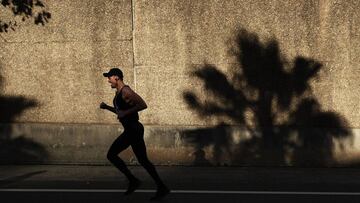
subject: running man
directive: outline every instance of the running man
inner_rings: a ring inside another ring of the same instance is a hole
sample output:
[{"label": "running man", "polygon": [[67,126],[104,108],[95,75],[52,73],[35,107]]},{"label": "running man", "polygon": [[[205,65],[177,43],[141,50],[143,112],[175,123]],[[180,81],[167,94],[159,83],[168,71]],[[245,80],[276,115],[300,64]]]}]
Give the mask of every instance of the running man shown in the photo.
[{"label": "running man", "polygon": [[139,121],[139,117],[138,112],[147,108],[147,106],[143,99],[128,86],[123,83],[123,74],[121,70],[117,68],[113,68],[107,73],[103,73],[103,76],[108,78],[108,82],[111,84],[111,88],[116,88],[116,93],[113,102],[114,107],[108,105],[103,102],[100,104],[100,108],[108,110],[116,114],[118,119],[124,127],[124,131],[112,144],[107,154],[108,160],[128,178],[129,181],[128,190],[123,194],[128,195],[132,193],[141,186],[141,181],[134,176],[127,167],[122,159],[117,155],[130,146],[131,146],[138,161],[146,170],[154,180],[157,186],[157,191],[155,195],[151,200],[159,200],[171,192],[170,191],[161,180],[153,164],[149,160],[147,156],[146,148],[143,137],[144,135],[144,127]]}]

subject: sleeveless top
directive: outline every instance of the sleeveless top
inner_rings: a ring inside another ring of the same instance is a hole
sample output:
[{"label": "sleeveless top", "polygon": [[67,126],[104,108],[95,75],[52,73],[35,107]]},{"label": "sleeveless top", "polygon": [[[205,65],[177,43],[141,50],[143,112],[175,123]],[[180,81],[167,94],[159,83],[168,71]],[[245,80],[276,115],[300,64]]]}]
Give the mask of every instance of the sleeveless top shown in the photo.
[{"label": "sleeveless top", "polygon": [[[118,94],[117,92],[113,100],[114,107],[116,110],[117,111],[121,110],[122,111],[127,110],[133,107],[135,105],[131,105],[126,102],[125,101],[122,97],[122,92],[123,88],[127,87],[130,88],[129,86],[125,85],[120,91]],[[136,122],[140,119],[139,118],[138,112],[134,112],[118,120],[123,124],[122,125],[131,123]]]}]

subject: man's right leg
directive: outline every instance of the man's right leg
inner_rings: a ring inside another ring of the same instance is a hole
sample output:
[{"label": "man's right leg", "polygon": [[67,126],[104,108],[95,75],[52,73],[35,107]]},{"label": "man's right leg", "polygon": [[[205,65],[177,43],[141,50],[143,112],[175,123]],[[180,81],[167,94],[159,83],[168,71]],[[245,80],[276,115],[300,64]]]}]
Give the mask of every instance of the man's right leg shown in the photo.
[{"label": "man's right leg", "polygon": [[130,146],[130,140],[126,134],[127,133],[124,133],[118,137],[113,143],[110,148],[107,154],[107,157],[110,162],[128,178],[129,182],[128,190],[125,193],[125,195],[131,194],[133,192],[140,186],[140,182],[130,171],[124,162],[118,155],[121,152]]}]

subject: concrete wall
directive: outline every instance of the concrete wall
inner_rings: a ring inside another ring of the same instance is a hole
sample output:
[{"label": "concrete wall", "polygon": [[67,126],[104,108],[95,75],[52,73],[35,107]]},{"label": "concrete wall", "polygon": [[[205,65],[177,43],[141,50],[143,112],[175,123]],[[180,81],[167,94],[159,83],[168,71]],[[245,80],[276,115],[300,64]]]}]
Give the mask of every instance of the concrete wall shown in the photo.
[{"label": "concrete wall", "polygon": [[113,92],[109,90],[107,82],[100,74],[112,66],[123,66],[127,84],[134,85],[133,62],[132,19],[131,1],[93,1],[85,2],[68,0],[70,1],[46,1],[52,15],[51,22],[44,27],[36,26],[31,22],[27,22],[22,25],[14,32],[2,34],[1,51],[1,74],[4,79],[2,86],[2,95],[22,95],[28,98],[34,99],[39,103],[36,107],[24,112],[16,121],[21,122],[80,123],[102,123],[115,122],[112,117],[101,112],[98,108],[99,102],[112,99]]},{"label": "concrete wall", "polygon": [[[116,117],[110,113],[101,111],[98,106],[101,101],[111,102],[114,93],[101,73],[115,66],[121,67],[125,75],[125,81],[143,96],[149,107],[146,111],[141,112],[141,121],[146,125],[146,139],[149,144],[150,157],[157,163],[192,164],[197,157],[194,153],[200,152],[213,163],[223,163],[236,164],[236,159],[226,160],[226,153],[231,153],[234,147],[219,147],[228,152],[220,153],[223,158],[218,158],[213,148],[217,146],[218,139],[200,139],[199,143],[188,145],[186,141],[180,143],[182,133],[205,128],[211,129],[223,122],[234,125],[236,130],[230,135],[239,134],[246,137],[247,131],[242,129],[241,124],[231,119],[217,116],[200,116],[184,101],[184,92],[188,91],[195,92],[203,101],[208,101],[212,96],[203,85],[202,81],[191,76],[191,72],[207,63],[211,64],[230,77],[231,68],[238,63],[230,51],[234,44],[234,40],[240,28],[256,34],[263,43],[275,38],[279,46],[284,64],[291,64],[296,56],[302,56],[310,58],[324,64],[317,78],[310,81],[312,93],[319,103],[322,111],[336,113],[345,123],[354,140],[352,145],[346,143],[346,162],[355,161],[360,148],[357,130],[360,126],[359,102],[360,84],[357,79],[360,74],[360,18],[358,10],[360,6],[359,1],[312,0],[268,1],[168,0],[164,1],[132,0],[93,1],[66,0],[62,1],[45,1],[52,16],[51,22],[41,28],[29,22],[23,23],[15,32],[1,33],[0,54],[1,96],[5,98],[19,98],[35,101],[35,105],[16,114],[11,122],[23,124],[6,125],[2,131],[7,139],[15,141],[17,125],[30,129],[20,132],[35,142],[41,143],[49,154],[48,162],[79,162],[106,163],[105,156],[107,147],[115,135],[110,130],[118,129]],[[68,131],[77,141],[94,143],[86,150],[79,145],[73,145]],[[81,155],[70,157],[69,153],[75,150]],[[39,128],[46,129],[41,136],[37,136]],[[61,143],[69,143],[63,148],[55,149]],[[178,145],[168,145],[165,140],[170,140]],[[66,126],[67,131],[60,131],[61,126]],[[106,138],[98,138],[99,134],[105,134]],[[125,158],[131,162],[131,153]],[[97,147],[98,139],[102,139],[101,144]],[[232,138],[226,142],[234,142]],[[55,133],[61,136],[55,138]]]},{"label": "concrete wall", "polygon": [[[222,70],[226,70],[233,61],[229,53],[229,44],[233,39],[236,28],[242,27],[259,35],[264,40],[274,37],[278,40],[282,52],[289,61],[298,55],[310,57],[322,62],[327,67],[322,70],[319,81],[315,81],[314,88],[325,109],[333,110],[342,114],[346,117],[352,127],[359,127],[360,116],[358,112],[359,102],[356,98],[360,90],[358,82],[353,78],[360,73],[359,64],[355,62],[360,54],[356,45],[359,34],[357,23],[358,15],[355,8],[359,7],[358,1],[325,1],[321,0],[307,1],[188,1],[177,1],[136,1],[135,6],[135,60],[135,67],[137,75],[138,91],[146,95],[153,108],[144,113],[144,118],[148,123],[165,124],[209,124],[206,120],[194,118],[191,112],[185,110],[181,95],[184,90],[191,89],[197,86],[197,82],[190,80],[186,74],[193,69],[192,65],[207,63],[216,65]],[[153,99],[154,91],[165,98],[165,102]],[[170,120],[166,113],[170,108],[173,113]],[[153,88],[157,90],[148,91]]]}]

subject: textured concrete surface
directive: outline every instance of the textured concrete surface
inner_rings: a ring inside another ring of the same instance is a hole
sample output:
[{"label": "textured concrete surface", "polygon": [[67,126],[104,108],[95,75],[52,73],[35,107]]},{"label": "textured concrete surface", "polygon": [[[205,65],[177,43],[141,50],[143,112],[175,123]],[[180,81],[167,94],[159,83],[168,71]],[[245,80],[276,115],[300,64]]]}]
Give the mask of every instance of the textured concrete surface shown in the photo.
[{"label": "textured concrete surface", "polygon": [[[147,138],[149,143],[160,143],[164,148],[149,147],[149,151],[156,163],[191,163],[193,148],[180,149],[173,146],[178,129],[211,128],[222,122],[238,125],[239,124],[220,116],[200,116],[189,108],[183,97],[184,91],[194,91],[203,102],[210,102],[212,96],[201,81],[191,76],[191,72],[207,63],[215,66],[230,78],[231,68],[238,63],[230,51],[235,46],[234,39],[240,27],[256,34],[262,43],[273,39],[278,43],[282,62],[287,66],[293,63],[294,57],[303,56],[313,59],[323,64],[318,77],[311,80],[312,94],[320,104],[322,112],[334,112],[347,122],[356,144],[360,138],[357,130],[360,126],[360,101],[357,97],[360,93],[360,84],[358,78],[360,74],[360,15],[358,11],[360,4],[358,0],[301,0],[279,1],[273,0],[263,1],[173,0],[159,1],[133,0],[79,1],[45,1],[52,16],[50,22],[44,26],[37,26],[27,21],[21,24],[15,32],[0,33],[0,98],[21,97],[36,101],[36,107],[21,110],[12,121],[29,124],[31,129],[44,128],[35,126],[45,126],[46,136],[42,137],[36,130],[26,134],[50,149],[53,160],[57,162],[68,161],[68,154],[72,154],[75,160],[87,159],[96,162],[106,153],[105,146],[112,141],[117,129],[104,126],[117,124],[115,116],[98,108],[100,102],[104,101],[110,104],[114,93],[101,73],[115,66],[122,67],[125,75],[125,81],[145,99],[149,108],[141,113],[141,119],[148,127],[149,131],[159,137],[154,140]],[[355,145],[346,145],[351,153],[344,160],[356,159],[359,147]],[[102,147],[97,151],[87,145],[85,134],[89,134],[94,143],[100,142]],[[57,153],[51,146],[55,143],[68,143]],[[60,137],[55,137],[63,126],[72,126],[67,128]],[[104,131],[109,135],[100,139],[94,136]],[[16,137],[13,131],[3,137]],[[74,144],[70,137],[74,137],[80,143]],[[81,148],[83,141],[86,146]],[[1,17],[7,14],[2,12]]]},{"label": "textured concrete surface", "polygon": [[[197,124],[206,125],[208,122],[193,116],[186,110],[180,110],[181,105],[179,100],[183,91],[187,89],[193,89],[192,83],[197,83],[196,81],[190,82],[187,73],[192,70],[194,66],[205,63],[214,64],[226,72],[233,60],[229,52],[237,28],[241,27],[257,34],[264,42],[273,37],[277,40],[285,60],[291,62],[295,56],[305,56],[317,60],[325,65],[317,81],[313,81],[314,90],[325,109],[338,112],[346,117],[352,127],[358,127],[359,114],[358,109],[360,104],[356,97],[359,93],[359,83],[351,77],[359,74],[360,69],[358,64],[349,59],[360,54],[355,46],[357,33],[355,25],[358,5],[357,1],[335,1],[312,1],[219,1],[173,1],[159,2],[135,1],[135,10],[135,66],[138,73],[137,83],[142,84],[138,89],[141,93],[146,93],[154,109],[159,109],[158,114],[148,111],[144,115],[146,122],[157,124],[173,124],[174,119],[182,124]],[[159,88],[166,101],[159,99],[154,101],[154,96],[148,93],[149,86]],[[171,109],[177,113],[169,115],[165,113],[166,109]],[[175,76],[177,81],[171,82]],[[157,81],[162,81],[159,85]],[[175,88],[177,93],[173,93]]]},{"label": "textured concrete surface", "polygon": [[0,74],[4,78],[1,88],[3,96],[16,96],[21,95],[27,98],[35,99],[38,103],[37,107],[23,113],[21,117],[15,118],[21,122],[80,123],[91,123],[114,122],[109,114],[102,113],[98,108],[100,101],[111,102],[113,94],[106,80],[102,77],[102,73],[113,67],[118,66],[123,68],[126,82],[134,87],[131,0],[125,1],[90,1],[85,3],[81,1],[52,1],[46,2],[52,15],[51,21],[43,27],[34,25],[30,22],[26,22],[15,31],[1,34],[1,61]]},{"label": "textured concrete surface", "polygon": [[[359,39],[358,1],[340,1],[324,0],[302,1],[268,1],[264,2],[244,1],[164,1],[122,1],[90,1],[84,5],[81,1],[46,2],[53,16],[49,24],[43,27],[34,26],[31,22],[26,22],[14,32],[2,33],[0,74],[3,78],[2,95],[21,95],[38,100],[40,105],[36,108],[26,111],[17,120],[23,122],[99,123],[115,122],[110,115],[95,110],[101,100],[111,101],[112,95],[105,80],[101,77],[101,73],[114,66],[123,67],[126,81],[144,97],[150,108],[143,115],[145,123],[160,125],[208,125],[211,120],[196,117],[187,107],[182,98],[183,91],[196,88],[202,96],[201,83],[189,77],[189,72],[205,63],[214,64],[226,73],[235,59],[229,53],[237,29],[241,27],[257,34],[264,41],[273,38],[277,40],[284,58],[290,62],[297,56],[307,56],[325,64],[319,77],[313,84],[314,91],[324,108],[343,114],[352,127],[359,127],[359,100],[355,98],[359,93],[359,83],[356,78],[360,70],[357,60],[360,53],[357,46]],[[52,115],[48,112],[59,112]]]},{"label": "textured concrete surface", "polygon": [[[144,138],[150,160],[157,165],[190,165],[213,166],[245,165],[252,166],[280,166],[358,166],[360,161],[358,157],[360,148],[360,142],[358,138],[360,134],[360,129],[353,129],[354,139],[349,139],[342,142],[335,142],[335,147],[319,145],[314,149],[309,150],[305,148],[300,150],[302,157],[294,157],[296,148],[290,145],[280,145],[276,148],[290,148],[278,156],[286,161],[280,161],[270,155],[267,160],[262,160],[263,154],[256,149],[262,149],[262,145],[248,146],[244,144],[251,138],[251,133],[245,129],[234,126],[209,128],[189,126],[174,127],[170,126],[145,126],[145,133]],[[1,141],[0,158],[0,164],[13,163],[36,163],[59,164],[109,164],[106,155],[111,143],[123,132],[123,128],[119,125],[57,124],[35,124],[22,124],[0,125],[1,134],[11,134],[11,137],[2,137]],[[139,164],[130,147],[119,155],[128,164]],[[330,153],[325,155],[320,154],[324,151]],[[269,151],[269,155],[276,153]],[[253,151],[251,155],[246,152]],[[326,133],[326,129],[321,130]],[[339,144],[343,144],[342,149]]]}]

